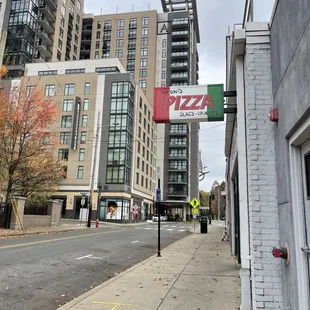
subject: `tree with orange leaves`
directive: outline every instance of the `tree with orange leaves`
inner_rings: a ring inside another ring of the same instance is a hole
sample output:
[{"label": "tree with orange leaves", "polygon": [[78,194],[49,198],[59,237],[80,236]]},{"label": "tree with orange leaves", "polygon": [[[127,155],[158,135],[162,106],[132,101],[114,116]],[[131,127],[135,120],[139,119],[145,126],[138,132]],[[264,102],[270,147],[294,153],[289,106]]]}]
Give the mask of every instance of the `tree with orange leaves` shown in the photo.
[{"label": "tree with orange leaves", "polygon": [[54,123],[57,111],[56,104],[50,99],[45,99],[43,90],[36,87],[26,91],[22,85],[8,89],[0,89],[0,183],[1,189],[5,194],[5,203],[7,207],[11,194],[22,194],[26,197],[35,192],[41,193],[45,191],[53,191],[55,187],[63,177],[63,173],[60,162],[54,158],[55,139],[54,140],[49,127]]}]

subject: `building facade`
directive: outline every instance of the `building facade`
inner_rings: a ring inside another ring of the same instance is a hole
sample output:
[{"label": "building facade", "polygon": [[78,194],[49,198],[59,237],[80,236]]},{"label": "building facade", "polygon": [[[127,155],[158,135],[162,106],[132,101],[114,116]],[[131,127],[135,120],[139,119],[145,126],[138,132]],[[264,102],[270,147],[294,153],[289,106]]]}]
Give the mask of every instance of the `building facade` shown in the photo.
[{"label": "building facade", "polygon": [[[276,1],[271,21],[267,23],[244,22],[242,29],[235,30],[227,38],[227,90],[237,90],[237,98],[228,98],[228,104],[237,106],[237,113],[227,115],[225,153],[227,160],[226,178],[227,188],[228,215],[231,223],[230,228],[232,251],[241,266],[240,272],[242,291],[242,302],[241,309],[310,309],[309,246],[310,241],[309,190],[309,158],[310,148],[309,143],[310,133],[309,94],[308,51],[310,30],[308,24],[310,17],[310,7],[308,1],[300,1],[298,5],[294,5],[289,1]],[[283,257],[274,252],[274,247]]]},{"label": "building facade", "polygon": [[3,0],[5,1],[1,1],[0,6],[0,65],[2,65],[3,58],[4,54],[5,47],[7,35],[8,22],[9,18],[9,14],[11,5],[11,1]]},{"label": "building facade", "polygon": [[[153,115],[152,107],[143,92],[135,82],[130,74],[126,72],[117,59],[98,59],[92,60],[60,62],[31,64],[27,64],[23,80],[29,89],[36,83],[44,88],[45,95],[53,98],[60,109],[53,130],[59,138],[59,144],[56,155],[62,161],[67,177],[59,184],[58,191],[51,197],[63,200],[63,217],[80,219],[88,203],[83,204],[83,195],[88,199],[92,183],[94,190],[92,197],[92,219],[109,220],[145,220],[152,214],[154,185],[153,178],[156,159],[155,155],[156,147],[152,137],[156,133],[152,119]],[[134,137],[141,135],[141,141]],[[138,174],[139,180],[135,181]],[[110,213],[112,206],[114,211]]]},{"label": "building facade", "polygon": [[79,59],[81,37],[83,6],[83,2],[80,0],[75,1],[69,0],[32,0],[22,1],[12,0],[9,14],[7,35],[3,62],[7,67],[9,71],[8,76],[12,78],[24,75],[25,63],[73,60]]}]

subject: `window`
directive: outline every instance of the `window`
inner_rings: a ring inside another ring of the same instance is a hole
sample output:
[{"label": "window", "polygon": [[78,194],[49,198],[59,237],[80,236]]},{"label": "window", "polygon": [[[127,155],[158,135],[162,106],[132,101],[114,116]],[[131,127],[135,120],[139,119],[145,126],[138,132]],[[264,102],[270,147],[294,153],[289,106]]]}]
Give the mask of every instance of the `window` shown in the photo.
[{"label": "window", "polygon": [[161,83],[161,87],[165,87],[166,85],[165,81],[162,81]]},{"label": "window", "polygon": [[78,166],[77,175],[77,179],[83,179],[84,167],[85,166]]},{"label": "window", "polygon": [[77,0],[77,7],[80,11],[81,7],[81,3],[80,0]]},{"label": "window", "polygon": [[[147,113],[147,107],[145,103],[144,105],[144,115],[148,114]],[[145,118],[144,120],[144,125],[145,123]]]},{"label": "window", "polygon": [[165,79],[166,77],[166,73],[167,72],[163,71],[161,73],[161,79]]},{"label": "window", "polygon": [[123,57],[123,50],[121,49],[116,49],[115,53],[115,57],[119,58]]},{"label": "window", "polygon": [[82,127],[87,127],[88,120],[88,116],[87,115],[83,115],[82,118]]},{"label": "window", "polygon": [[148,38],[141,38],[141,46],[148,46]]},{"label": "window", "polygon": [[86,132],[81,132],[80,141],[81,144],[85,144],[86,142]]},{"label": "window", "polygon": [[138,130],[138,138],[141,138],[141,127],[139,127]]},{"label": "window", "polygon": [[143,27],[141,32],[142,34],[142,36],[147,35],[148,35],[149,31],[149,28],[147,27]]},{"label": "window", "polygon": [[139,108],[142,109],[142,98],[140,96],[139,104]]},{"label": "window", "polygon": [[32,90],[36,89],[35,88],[35,86],[33,85],[29,86],[27,86],[26,89],[26,95],[29,96],[32,94]]},{"label": "window", "polygon": [[45,96],[55,96],[55,85],[45,85]]},{"label": "window", "polygon": [[65,20],[62,16],[60,22],[60,23],[63,28],[65,24]]},{"label": "window", "polygon": [[118,19],[117,23],[117,27],[124,27],[124,19]]},{"label": "window", "polygon": [[79,161],[84,161],[85,159],[85,149],[84,148],[80,148],[79,153]]},{"label": "window", "polygon": [[99,49],[100,47],[100,41],[96,41],[95,49]]},{"label": "window", "polygon": [[143,145],[142,152],[142,157],[146,156],[145,155],[145,147]]},{"label": "window", "polygon": [[79,38],[75,33],[75,37],[74,40],[75,44],[79,45],[78,44],[78,42]]},{"label": "window", "polygon": [[64,6],[62,4],[61,9],[61,13],[64,17],[65,16],[66,10]]},{"label": "window", "polygon": [[136,38],[137,31],[135,29],[133,30],[132,28],[130,31],[129,29],[128,38]]},{"label": "window", "polygon": [[143,173],[144,171],[145,163],[142,159],[142,164],[141,169]]},{"label": "window", "polygon": [[85,98],[83,102],[83,110],[86,111],[89,109],[89,99]]},{"label": "window", "polygon": [[149,25],[149,17],[143,17],[142,20],[142,25]]},{"label": "window", "polygon": [[139,141],[138,142],[138,153],[140,153],[141,147],[141,145]]},{"label": "window", "polygon": [[[147,131],[149,135],[150,133],[150,125],[149,123],[147,127],[148,127]],[[147,113],[150,115],[150,112]]]},{"label": "window", "polygon": [[129,50],[128,53],[127,58],[129,59],[132,58],[130,59],[135,58],[135,50]]},{"label": "window", "polygon": [[[150,111],[148,111],[148,119],[150,122]],[[148,134],[150,130],[150,125],[148,123]]]},{"label": "window", "polygon": [[149,151],[147,151],[147,157],[146,158],[148,162],[149,159]]},{"label": "window", "polygon": [[117,32],[117,37],[123,37],[124,35],[124,30],[122,29],[118,29]]},{"label": "window", "polygon": [[166,49],[163,49],[162,52],[162,58],[166,58]]},{"label": "window", "polygon": [[137,171],[136,176],[136,184],[139,185],[139,174]]},{"label": "window", "polygon": [[61,132],[60,135],[60,144],[68,144],[70,143],[71,133],[69,132]]},{"label": "window", "polygon": [[148,178],[146,178],[145,181],[145,186],[147,190],[148,188]]},{"label": "window", "polygon": [[59,31],[59,35],[62,39],[64,36],[64,32],[62,28],[61,27]]},{"label": "window", "polygon": [[123,39],[120,39],[116,40],[116,48],[122,48],[123,46]]},{"label": "window", "polygon": [[140,77],[147,77],[147,69],[140,69],[139,74]]},{"label": "window", "polygon": [[140,61],[140,66],[142,67],[146,67],[148,63],[148,60],[145,58],[141,58]]},{"label": "window", "polygon": [[77,54],[77,47],[78,46],[74,45],[74,53]]},{"label": "window", "polygon": [[110,58],[110,52],[109,51],[105,51],[104,53],[103,51],[102,58]]},{"label": "window", "polygon": [[[144,129],[146,129],[146,118],[144,118],[144,123],[143,121]],[[146,113],[145,112],[145,114],[146,114]]]},{"label": "window", "polygon": [[130,171],[126,166],[126,168],[123,166],[108,166],[107,169],[106,179],[106,183],[111,184],[124,184],[124,183],[128,184],[130,180],[129,179],[129,175]]},{"label": "window", "polygon": [[99,52],[97,51],[95,51],[95,59],[99,59]]},{"label": "window", "polygon": [[70,128],[72,125],[72,117],[71,115],[69,116],[62,116],[61,125],[62,128]]},{"label": "window", "polygon": [[90,83],[88,82],[86,83],[85,84],[84,89],[84,93],[85,95],[89,95],[90,93]]},{"label": "window", "polygon": [[70,84],[65,84],[64,95],[74,95],[75,86],[76,85],[72,83]]},{"label": "window", "polygon": [[147,147],[149,147],[150,141],[149,137],[147,137]]},{"label": "window", "polygon": [[167,45],[167,41],[168,40],[164,39],[162,41],[162,46],[164,49]]},{"label": "window", "polygon": [[143,113],[139,112],[139,123],[143,122],[142,121],[142,114]]},{"label": "window", "polygon": [[100,39],[100,33],[101,35],[100,31],[97,31],[96,34],[96,39]]},{"label": "window", "polygon": [[141,48],[140,52],[140,56],[147,56],[148,54],[148,48]]},{"label": "window", "polygon": [[58,159],[68,161],[69,151],[69,149],[59,149],[58,152]]},{"label": "window", "polygon": [[67,112],[72,111],[73,107],[73,99],[65,99],[63,102],[63,111]]},{"label": "window", "polygon": [[137,167],[139,170],[140,166],[140,159],[141,158],[137,157]]},{"label": "window", "polygon": [[144,176],[141,176],[141,185],[143,188],[144,184]]},{"label": "window", "polygon": [[142,88],[146,88],[147,87],[147,83],[146,80],[140,80],[139,82],[139,86]]},{"label": "window", "polygon": [[97,21],[97,29],[101,29],[101,21]]}]

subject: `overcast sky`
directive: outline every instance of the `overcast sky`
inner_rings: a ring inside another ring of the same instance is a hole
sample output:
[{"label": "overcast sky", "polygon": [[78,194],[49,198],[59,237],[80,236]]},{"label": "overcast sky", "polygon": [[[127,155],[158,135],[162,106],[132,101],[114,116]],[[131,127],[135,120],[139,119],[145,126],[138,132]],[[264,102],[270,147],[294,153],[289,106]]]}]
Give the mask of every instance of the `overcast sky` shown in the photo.
[{"label": "overcast sky", "polygon": [[[225,83],[225,69],[226,63],[225,37],[228,32],[228,27],[233,28],[234,24],[242,22],[245,2],[245,0],[196,0],[199,14],[200,39],[199,50],[200,64],[199,77],[200,75],[199,84]],[[224,136],[224,123],[215,122],[213,123],[201,123],[200,144],[203,164],[208,166],[210,172],[200,184],[200,189],[209,191],[214,180],[221,182],[225,177]],[[119,13],[132,11],[132,7],[136,11],[155,9],[162,13],[161,0],[118,0],[97,2],[97,0],[85,0],[85,13],[92,13],[96,15],[117,13],[117,8]],[[255,0],[255,21],[269,21],[275,0]]]}]

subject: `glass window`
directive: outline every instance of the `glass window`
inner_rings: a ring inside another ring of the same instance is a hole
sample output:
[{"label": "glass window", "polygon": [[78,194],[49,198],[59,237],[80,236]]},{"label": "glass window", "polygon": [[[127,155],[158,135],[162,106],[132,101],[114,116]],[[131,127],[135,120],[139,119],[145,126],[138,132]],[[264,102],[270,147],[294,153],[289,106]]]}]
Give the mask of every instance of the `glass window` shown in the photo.
[{"label": "glass window", "polygon": [[101,29],[101,21],[97,21],[97,29]]},{"label": "glass window", "polygon": [[144,184],[144,176],[142,174],[141,179],[141,185],[143,188]]},{"label": "glass window", "polygon": [[139,185],[139,174],[137,171],[136,176],[136,184]]},{"label": "glass window", "polygon": [[86,83],[85,84],[84,89],[84,93],[85,95],[89,95],[90,93],[90,83],[88,82]]},{"label": "glass window", "polygon": [[62,39],[64,36],[64,32],[62,28],[61,27],[59,31],[59,35]]},{"label": "glass window", "polygon": [[162,58],[166,58],[166,49],[163,49],[162,52]]},{"label": "glass window", "polygon": [[82,127],[87,127],[88,120],[88,116],[87,115],[83,115],[82,118]]},{"label": "glass window", "polygon": [[120,39],[116,40],[116,48],[122,48],[123,46],[123,39]]},{"label": "glass window", "polygon": [[141,48],[140,52],[140,56],[148,56],[148,48]]},{"label": "glass window", "polygon": [[69,151],[69,149],[59,149],[58,152],[58,159],[68,161]]},{"label": "glass window", "polygon": [[62,42],[60,38],[58,41],[58,49],[62,50]]},{"label": "glass window", "polygon": [[141,58],[140,61],[140,66],[142,67],[146,67],[148,65],[148,61],[147,58]]},{"label": "glass window", "polygon": [[148,188],[148,178],[146,178],[145,181],[145,186],[147,190]]},{"label": "glass window", "polygon": [[77,0],[77,6],[80,11],[81,8],[81,4],[80,0]]},{"label": "glass window", "polygon": [[84,167],[85,166],[78,166],[77,177],[77,179],[83,179]]},{"label": "glass window", "polygon": [[55,85],[45,85],[45,96],[55,96]]},{"label": "glass window", "polygon": [[69,84],[65,84],[64,95],[74,95],[75,88],[75,84],[71,83]]},{"label": "glass window", "polygon": [[117,32],[117,37],[123,37],[124,35],[124,30],[122,29],[118,29]]},{"label": "glass window", "polygon": [[29,96],[33,93],[32,92],[35,88],[35,86],[33,85],[29,86],[27,86],[26,89],[26,95]]},{"label": "glass window", "polygon": [[168,40],[164,39],[162,41],[162,46],[164,49],[167,45],[167,41]]},{"label": "glass window", "polygon": [[166,73],[167,72],[163,71],[161,73],[161,79],[165,79],[166,77]]},{"label": "glass window", "polygon": [[69,144],[70,142],[71,137],[71,133],[69,132],[61,132],[60,135],[60,144]]},{"label": "glass window", "polygon": [[97,51],[95,51],[95,59],[99,59],[99,52]]},{"label": "glass window", "polygon": [[97,31],[96,34],[96,39],[100,39],[100,33],[101,35],[100,31]]},{"label": "glass window", "polygon": [[66,13],[66,10],[64,6],[62,4],[61,9],[61,13],[64,17]]},{"label": "glass window", "polygon": [[62,128],[70,128],[72,125],[72,118],[71,114],[70,116],[66,115],[68,116],[62,116],[61,125]]},{"label": "glass window", "polygon": [[95,49],[99,49],[100,47],[100,41],[96,41],[96,44]]},{"label": "glass window", "polygon": [[80,142],[81,144],[85,144],[86,142],[86,134],[88,133],[85,132],[81,132],[80,138]]},{"label": "glass window", "polygon": [[123,50],[121,49],[116,49],[115,53],[115,57],[119,58],[123,57]]},{"label": "glass window", "polygon": [[79,150],[79,161],[84,161],[85,159],[85,150],[86,149],[82,148]]},{"label": "glass window", "polygon": [[137,157],[137,167],[139,170],[140,166],[140,159],[141,158]]},{"label": "glass window", "polygon": [[89,109],[89,99],[87,98],[85,98],[83,102],[83,110],[86,111]]},{"label": "glass window", "polygon": [[68,111],[72,111],[73,107],[73,99],[65,99],[63,102],[63,111],[68,112]]},{"label": "glass window", "polygon": [[145,163],[142,159],[142,164],[141,169],[143,173],[144,171]]},{"label": "glass window", "polygon": [[112,167],[108,166],[107,169],[106,179],[106,183],[111,184],[121,184],[128,183],[128,177],[125,177],[126,174],[128,174],[129,168],[125,168],[124,166],[114,166]]},{"label": "glass window", "polygon": [[148,35],[149,31],[149,28],[147,27],[143,27],[141,32],[142,34],[142,36],[147,35]]},{"label": "glass window", "polygon": [[162,60],[162,69],[165,69],[166,67],[166,60]]},{"label": "glass window", "polygon": [[117,23],[117,27],[124,27],[124,19],[118,19]]},{"label": "glass window", "polygon": [[149,17],[143,17],[142,20],[142,25],[149,25]]},{"label": "glass window", "polygon": [[139,82],[139,86],[142,88],[146,88],[147,86],[147,81],[145,80],[140,80]]},{"label": "glass window", "polygon": [[139,77],[147,77],[147,69],[140,69],[139,73]]},{"label": "glass window", "polygon": [[141,38],[141,46],[148,46],[148,38]]}]

